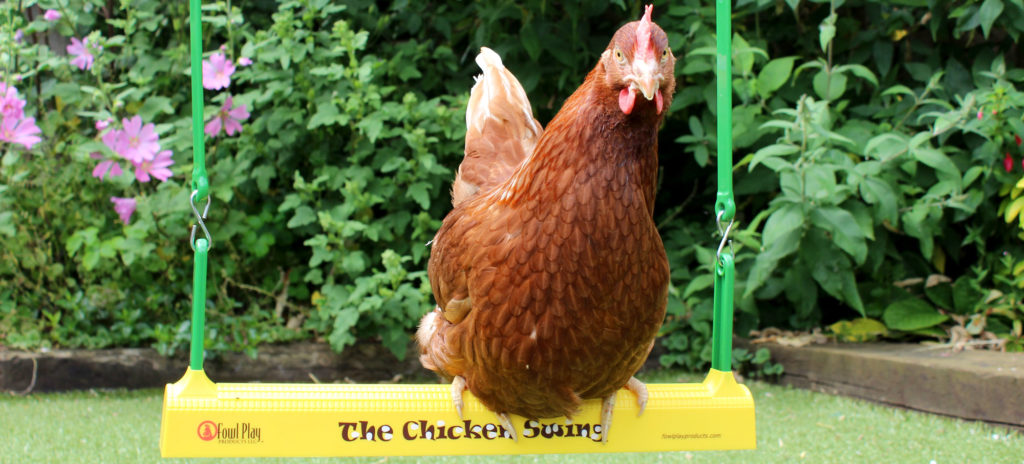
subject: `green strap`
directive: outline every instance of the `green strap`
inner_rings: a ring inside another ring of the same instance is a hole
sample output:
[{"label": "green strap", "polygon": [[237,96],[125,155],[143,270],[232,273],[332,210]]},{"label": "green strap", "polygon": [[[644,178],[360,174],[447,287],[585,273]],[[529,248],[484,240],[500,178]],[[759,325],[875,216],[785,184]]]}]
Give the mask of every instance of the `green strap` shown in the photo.
[{"label": "green strap", "polygon": [[718,190],[715,206],[716,217],[722,222],[727,222],[733,219],[735,212],[735,206],[733,198],[732,171],[732,102],[731,56],[731,4],[729,0],[717,0],[716,9],[716,28],[717,44],[716,63],[717,85],[717,114],[718,164],[717,168],[718,180]]},{"label": "green strap", "polygon": [[190,197],[190,202],[198,223],[202,226],[206,238],[195,239],[195,225],[190,240],[195,253],[194,261],[192,332],[190,343],[190,369],[195,370],[202,370],[205,332],[205,318],[207,255],[210,245],[208,232],[202,222],[205,217],[205,209],[201,216],[194,202],[206,200],[209,208],[209,183],[206,170],[203,125],[203,113],[204,103],[202,81],[202,47],[201,0],[190,0],[190,32],[193,146],[194,165],[191,184],[193,193]]},{"label": "green strap", "polygon": [[195,251],[193,285],[192,331],[190,349],[190,369],[195,370],[203,370],[203,356],[205,332],[205,311],[208,244],[206,239],[201,238],[195,241]]},{"label": "green strap", "polygon": [[717,91],[718,185],[715,207],[716,219],[721,229],[723,222],[730,225],[723,230],[722,244],[719,245],[714,278],[714,311],[712,353],[712,368],[721,371],[731,371],[734,280],[734,261],[730,249],[724,248],[735,212],[732,181],[732,94],[731,61],[731,0],[716,0],[716,25],[717,47],[716,59]]},{"label": "green strap", "polygon": [[197,200],[202,201],[206,199],[208,195],[209,186],[205,163],[205,151],[203,125],[203,113],[204,103],[202,81],[202,53],[201,0],[190,0],[190,31],[191,53],[192,124],[193,128],[193,153],[194,163],[191,186],[193,191],[198,191]]}]

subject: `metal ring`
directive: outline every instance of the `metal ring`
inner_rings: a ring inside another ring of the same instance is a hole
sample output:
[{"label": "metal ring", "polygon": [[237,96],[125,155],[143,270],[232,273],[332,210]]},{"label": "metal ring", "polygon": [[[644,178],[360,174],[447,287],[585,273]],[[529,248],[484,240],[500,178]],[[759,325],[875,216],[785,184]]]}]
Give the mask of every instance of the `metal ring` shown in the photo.
[{"label": "metal ring", "polygon": [[[200,214],[196,205],[195,199],[198,194],[198,190],[194,190],[190,197],[190,204],[195,216],[198,226],[202,228],[203,232],[208,243],[208,250],[212,248],[212,239],[204,221],[208,213],[212,201],[212,197],[208,195],[207,198],[207,202],[201,215]],[[190,245],[193,251],[195,251],[195,247],[196,225],[193,225],[191,230]]]}]

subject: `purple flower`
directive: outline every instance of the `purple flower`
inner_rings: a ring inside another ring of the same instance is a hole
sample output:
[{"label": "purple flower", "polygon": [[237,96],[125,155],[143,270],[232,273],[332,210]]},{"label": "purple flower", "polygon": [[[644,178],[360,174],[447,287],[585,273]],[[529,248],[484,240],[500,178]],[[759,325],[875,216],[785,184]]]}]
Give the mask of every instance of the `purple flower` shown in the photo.
[{"label": "purple flower", "polygon": [[41,131],[35,123],[35,118],[31,117],[22,119],[4,116],[0,122],[0,140],[10,143],[15,143],[20,144],[29,149],[34,145],[42,140],[38,135]]},{"label": "purple flower", "polygon": [[165,182],[173,174],[168,168],[174,163],[171,157],[172,153],[170,150],[164,150],[156,154],[152,160],[147,160],[140,163],[133,163],[136,169],[135,175],[137,180],[141,182],[148,182],[151,176]]},{"label": "purple flower", "polygon": [[252,60],[250,58],[246,57],[242,57],[238,59],[238,65],[244,67],[248,66],[252,64]]},{"label": "purple flower", "polygon": [[82,40],[73,37],[71,40],[71,44],[66,47],[67,53],[75,57],[71,60],[71,64],[83,70],[91,69],[95,58],[92,53],[89,46],[89,40],[87,37]]},{"label": "purple flower", "polygon": [[0,81],[0,115],[5,118],[19,119],[23,117],[24,113],[23,109],[26,103],[23,99],[19,98],[17,89],[13,86],[8,86],[4,83]]},{"label": "purple flower", "polygon": [[232,136],[236,132],[240,132],[242,129],[240,122],[249,118],[250,114],[247,110],[245,104],[232,108],[232,97],[228,94],[223,105],[213,119],[206,124],[204,131],[208,136],[213,137],[218,135],[222,129],[226,132],[228,136]]},{"label": "purple flower", "polygon": [[[152,160],[160,150],[159,137],[155,132],[154,124],[150,123],[143,125],[141,117],[136,115],[130,120],[126,118],[122,120],[124,129],[118,132],[114,151],[134,164],[140,164],[145,161]],[[110,145],[104,136],[104,142]]]},{"label": "purple flower", "polygon": [[62,17],[62,15],[59,11],[52,9],[47,9],[44,14],[44,19],[51,22],[56,21]]},{"label": "purple flower", "polygon": [[14,37],[15,43],[21,43],[24,34],[22,28],[21,30],[20,28],[16,30]]},{"label": "purple flower", "polygon": [[203,88],[211,90],[216,90],[226,88],[230,85],[230,78],[235,70],[235,66],[231,61],[227,60],[224,54],[218,52],[211,55],[209,59],[202,62],[203,82]]},{"label": "purple flower", "polygon": [[[103,160],[96,166],[92,172],[92,176],[101,179],[102,181],[105,176],[114,177],[120,176],[123,172],[119,163],[113,160]],[[103,159],[102,155],[97,152],[93,152],[89,156],[94,159]]]},{"label": "purple flower", "polygon": [[137,205],[136,199],[132,198],[110,197],[110,201],[114,203],[114,208],[121,220],[126,226],[129,223],[131,216],[135,210]]}]

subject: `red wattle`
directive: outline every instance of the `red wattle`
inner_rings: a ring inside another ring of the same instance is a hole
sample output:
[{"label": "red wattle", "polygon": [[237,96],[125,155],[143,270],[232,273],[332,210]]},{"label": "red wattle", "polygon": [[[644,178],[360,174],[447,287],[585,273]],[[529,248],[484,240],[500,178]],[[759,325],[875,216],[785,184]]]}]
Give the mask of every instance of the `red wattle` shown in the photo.
[{"label": "red wattle", "polygon": [[636,95],[636,90],[632,88],[624,88],[620,91],[619,100],[619,106],[623,113],[629,115],[632,111],[634,106]]},{"label": "red wattle", "polygon": [[657,114],[661,114],[663,110],[663,106],[664,104],[662,92],[660,90],[658,91],[657,91],[655,99],[656,103],[657,110]]}]

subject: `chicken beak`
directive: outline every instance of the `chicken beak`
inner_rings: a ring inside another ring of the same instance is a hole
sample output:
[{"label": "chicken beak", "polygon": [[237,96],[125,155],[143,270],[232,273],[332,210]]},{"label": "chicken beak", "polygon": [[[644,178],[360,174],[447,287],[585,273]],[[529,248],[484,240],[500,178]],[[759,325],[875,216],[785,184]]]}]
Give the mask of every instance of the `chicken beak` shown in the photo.
[{"label": "chicken beak", "polygon": [[660,86],[660,76],[655,75],[659,72],[656,60],[640,60],[634,64],[633,70],[635,77],[634,83],[647,100],[653,100],[657,94]]}]

